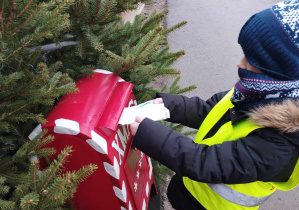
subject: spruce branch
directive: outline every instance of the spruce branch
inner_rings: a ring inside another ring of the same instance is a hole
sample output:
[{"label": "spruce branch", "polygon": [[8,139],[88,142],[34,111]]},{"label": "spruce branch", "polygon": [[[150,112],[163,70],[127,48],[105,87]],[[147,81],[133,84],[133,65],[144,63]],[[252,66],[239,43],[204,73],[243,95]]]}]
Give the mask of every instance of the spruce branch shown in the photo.
[{"label": "spruce branch", "polygon": [[1,199],[2,196],[6,195],[9,191],[10,187],[6,186],[5,184],[6,178],[2,176],[0,176],[0,209],[11,209],[13,208],[15,204],[13,202],[9,202]]},{"label": "spruce branch", "polygon": [[[40,155],[36,155],[38,154],[44,150],[48,150],[47,151],[48,156],[54,154],[53,149],[51,148],[44,148],[44,146],[45,146],[53,141],[54,141],[54,137],[51,135],[47,135],[47,130],[43,129],[41,133],[40,133],[33,139],[22,146],[21,149],[25,150],[27,154],[30,154],[29,158],[33,156],[41,157]],[[41,149],[42,148],[44,149]]]},{"label": "spruce branch", "polygon": [[157,70],[158,69],[154,68],[153,69],[147,72],[147,73],[140,77],[135,81],[134,82],[135,85],[141,84],[138,82],[143,79],[145,77]]},{"label": "spruce branch", "polygon": [[11,31],[9,32],[11,36],[14,36],[16,31],[17,31],[24,25],[42,9],[43,8],[39,7],[32,13],[31,14],[31,15],[24,20],[20,25],[16,27]]},{"label": "spruce branch", "polygon": [[43,183],[41,189],[38,191],[41,192],[46,188],[50,181],[53,177],[53,176],[61,171],[61,168],[66,161],[67,161],[67,157],[69,156],[72,151],[72,148],[70,147],[66,147],[58,156],[57,160],[53,160],[55,161],[49,166],[49,168],[45,170],[42,176],[43,178],[41,179],[46,180],[41,183]]},{"label": "spruce branch", "polygon": [[16,5],[14,0],[11,0],[11,8],[9,16],[9,19],[7,23],[6,29],[7,29],[11,22],[12,22],[15,10],[16,10]]},{"label": "spruce branch", "polygon": [[122,57],[117,55],[112,52],[107,50],[108,51],[105,51],[106,54],[112,58],[120,62],[121,63],[126,64],[130,64]]},{"label": "spruce branch", "polygon": [[187,24],[187,21],[183,21],[175,25],[164,30],[163,30],[162,34],[165,35],[166,35],[174,31],[174,30],[178,30],[177,29],[182,27],[183,26]]},{"label": "spruce branch", "polygon": [[105,20],[105,19],[109,13],[111,8],[114,3],[115,5],[115,0],[107,0],[110,2],[108,4],[104,4],[108,1],[103,1],[103,10],[105,10],[105,14],[104,15],[99,21],[100,22],[104,20]]},{"label": "spruce branch", "polygon": [[8,173],[4,173],[0,172],[0,176],[2,176],[8,179],[8,181],[13,182],[26,182],[31,181],[27,179],[22,177],[18,174]]},{"label": "spruce branch", "polygon": [[[9,123],[5,122],[2,122],[0,125],[0,132],[3,133],[8,133],[10,131],[9,126],[10,128]],[[3,113],[1,117],[0,115],[0,121],[5,118],[5,116]],[[2,139],[1,141],[3,141]]]},{"label": "spruce branch", "polygon": [[33,167],[33,180],[34,190],[36,194],[38,194],[37,187],[36,188],[37,177],[36,176],[37,172],[37,168],[39,165],[38,166],[38,161],[35,162],[35,161],[32,163]]},{"label": "spruce branch", "polygon": [[42,35],[31,38],[30,37],[30,36],[25,37],[24,40],[28,39],[28,41],[27,41],[23,44],[20,46],[15,50],[7,56],[5,58],[2,62],[6,60],[12,56],[14,56],[17,52],[26,47],[32,42],[40,39],[41,38],[46,37],[50,35],[50,33],[44,33],[46,34],[42,34]]},{"label": "spruce branch", "polygon": [[4,184],[4,183],[6,180],[6,178],[0,176],[0,184]]},{"label": "spruce branch", "polygon": [[137,59],[143,55],[143,54],[147,49],[154,41],[157,37],[159,33],[160,33],[162,29],[161,27],[157,27],[157,28],[151,31],[144,36],[139,42],[136,46],[135,49],[136,49],[135,52],[134,52],[137,57],[136,59]]},{"label": "spruce branch", "polygon": [[78,5],[73,12],[80,20],[81,21],[85,24],[89,25],[88,24],[88,21],[87,21],[83,18],[82,17],[79,13],[78,10],[80,7],[79,6],[81,5]]},{"label": "spruce branch", "polygon": [[52,148],[44,148],[42,149],[38,149],[38,150],[34,152],[34,155],[39,158],[44,157],[42,158],[46,158],[50,155],[54,155],[56,152],[56,150]]},{"label": "spruce branch", "polygon": [[66,5],[70,4],[71,3],[75,1],[73,0],[63,0],[63,3],[58,4],[59,6],[53,11],[51,16],[50,19],[52,19],[55,15],[56,17],[58,13],[62,10],[66,9]]},{"label": "spruce branch", "polygon": [[84,181],[87,177],[91,175],[94,171],[98,169],[98,166],[93,164],[91,164],[87,166],[84,166],[79,170],[76,172],[76,175],[74,181],[77,183]]},{"label": "spruce branch", "polygon": [[[176,60],[180,57],[184,55],[185,55],[185,51],[180,51],[173,53],[169,53],[166,51],[170,50],[166,47],[164,52],[164,49],[159,52],[154,56],[153,55],[154,59],[154,62],[166,61],[171,60],[171,64],[175,59]],[[166,66],[169,66],[170,64],[169,62]]]},{"label": "spruce branch", "polygon": [[145,47],[142,51],[137,57],[137,60],[140,61],[144,60],[145,58],[149,57],[149,56],[152,52],[156,50],[156,48],[159,44],[159,43],[163,38],[164,37],[160,37],[159,34],[162,29],[163,28],[158,28],[156,32],[153,36],[152,38]]},{"label": "spruce branch", "polygon": [[22,137],[22,136],[18,130],[11,124],[10,125],[17,134],[18,136]]},{"label": "spruce branch", "polygon": [[160,70],[159,74],[156,74],[151,77],[155,78],[156,78],[156,77],[165,75],[172,76],[176,75],[176,76],[180,75],[180,71],[176,70],[178,69],[163,67],[165,68],[161,68],[158,70]]},{"label": "spruce branch", "polygon": [[83,41],[84,39],[82,35],[79,39],[79,44],[77,44],[76,49],[77,55],[78,55],[83,58]]},{"label": "spruce branch", "polygon": [[90,21],[91,19],[91,18],[86,10],[85,6],[83,5],[85,4],[81,4],[82,6],[82,8],[86,16]]},{"label": "spruce branch", "polygon": [[34,62],[35,61],[40,57],[41,49],[43,47],[37,47],[39,48],[35,48],[37,49],[33,51],[35,52],[31,55],[31,59],[30,57],[29,60],[26,64],[27,66]]},{"label": "spruce branch", "polygon": [[142,26],[141,30],[151,30],[154,28],[151,28],[157,24],[160,24],[163,19],[165,19],[166,16],[168,12],[168,10],[166,9],[161,12],[162,13],[157,14],[157,11],[153,11],[150,16],[148,19],[147,17],[147,19]]},{"label": "spruce branch", "polygon": [[180,88],[182,89],[178,90],[176,94],[180,94],[190,92],[193,90],[194,90],[198,87],[196,85],[192,85],[184,88]]},{"label": "spruce branch", "polygon": [[[1,23],[2,35],[1,40],[2,38],[2,43],[5,37],[4,21],[4,16],[3,18],[4,14],[4,2],[6,1],[2,0],[1,9],[0,15]],[[3,43],[1,44],[1,48],[0,52],[2,53],[3,51]]]},{"label": "spruce branch", "polygon": [[113,42],[104,44],[105,47],[109,46],[114,45],[122,41],[127,39],[128,38],[130,37],[128,36],[124,36],[126,37],[122,37],[117,40],[113,40]]},{"label": "spruce branch", "polygon": [[2,101],[5,101],[9,100],[17,96],[21,96],[23,92],[24,92],[31,87],[36,83],[40,81],[42,78],[42,77],[38,78],[37,79],[33,81],[29,84],[23,89],[18,92],[17,94],[10,96],[7,98]]},{"label": "spruce branch", "polygon": [[90,24],[91,26],[95,21],[97,16],[98,16],[101,6],[101,1],[103,0],[98,0],[97,3],[97,8],[95,14],[94,13],[93,18]]},{"label": "spruce branch", "polygon": [[31,4],[32,4],[33,0],[29,0],[29,2],[27,4],[19,14],[17,14],[15,19],[19,18],[26,10],[27,12],[27,10]]},{"label": "spruce branch", "polygon": [[[118,69],[122,67],[118,64],[119,63],[113,62],[113,61],[109,59],[110,60],[106,60],[107,64],[111,64],[109,65],[113,67],[112,69]],[[116,74],[118,74],[118,72],[112,71]],[[127,67],[129,66],[128,64]]]},{"label": "spruce branch", "polygon": [[47,30],[51,30],[53,28],[51,27],[59,23],[63,23],[60,26],[56,27],[56,30],[60,28],[64,28],[68,26],[68,21],[64,21],[64,20],[68,20],[69,16],[65,15],[65,16],[61,18],[56,20],[46,27],[39,32],[43,33],[47,31]]},{"label": "spruce branch", "polygon": [[20,205],[22,209],[26,210],[35,209],[39,201],[39,195],[36,193],[30,193],[26,195],[22,198],[21,197],[21,201]]},{"label": "spruce branch", "polygon": [[88,27],[82,27],[83,32],[85,36],[90,43],[93,48],[99,52],[101,52],[103,50],[103,46],[98,37],[95,35],[93,33]]},{"label": "spruce branch", "polygon": [[15,209],[15,204],[14,202],[1,199],[0,200],[0,209],[3,210],[11,210]]},{"label": "spruce branch", "polygon": [[118,75],[122,73],[124,71],[130,68],[131,67],[132,67],[136,64],[131,64],[129,63],[127,64],[118,71],[117,72]]},{"label": "spruce branch", "polygon": [[2,89],[6,87],[8,85],[22,78],[23,77],[23,73],[21,72],[15,72],[5,77],[1,75],[0,76],[0,88]]}]

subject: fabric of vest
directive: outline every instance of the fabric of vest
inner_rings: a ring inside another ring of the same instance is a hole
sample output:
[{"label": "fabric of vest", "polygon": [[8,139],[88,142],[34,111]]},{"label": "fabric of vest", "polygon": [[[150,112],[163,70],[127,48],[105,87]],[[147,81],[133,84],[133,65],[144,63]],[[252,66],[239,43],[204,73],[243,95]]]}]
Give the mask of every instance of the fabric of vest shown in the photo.
[{"label": "fabric of vest", "polygon": [[[211,184],[194,181],[186,177],[183,177],[183,181],[185,186],[192,195],[207,209],[230,209],[245,210],[258,209],[260,204],[267,200],[276,189],[283,190],[291,190],[299,184],[299,165],[298,161],[291,176],[287,182],[265,182],[259,181],[243,184]],[[230,108],[234,107],[230,100],[233,93],[233,88],[210,112],[200,127],[195,139],[195,143],[209,145],[220,144],[226,141],[238,140],[240,138],[245,137],[251,132],[256,129],[260,128],[262,127],[252,123],[249,120],[245,119],[233,125],[232,126],[231,120],[219,128],[215,135],[207,139],[203,139],[210,130]]]}]

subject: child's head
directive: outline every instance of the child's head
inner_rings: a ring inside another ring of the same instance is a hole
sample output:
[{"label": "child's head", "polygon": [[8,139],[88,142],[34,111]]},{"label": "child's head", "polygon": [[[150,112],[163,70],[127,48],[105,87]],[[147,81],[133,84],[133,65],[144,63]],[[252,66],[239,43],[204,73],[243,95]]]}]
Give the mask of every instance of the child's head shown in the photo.
[{"label": "child's head", "polygon": [[248,20],[241,30],[238,41],[241,46],[248,61],[251,65],[261,70],[266,74],[278,80],[299,80],[299,0],[289,0],[277,4],[272,7],[254,15]]}]

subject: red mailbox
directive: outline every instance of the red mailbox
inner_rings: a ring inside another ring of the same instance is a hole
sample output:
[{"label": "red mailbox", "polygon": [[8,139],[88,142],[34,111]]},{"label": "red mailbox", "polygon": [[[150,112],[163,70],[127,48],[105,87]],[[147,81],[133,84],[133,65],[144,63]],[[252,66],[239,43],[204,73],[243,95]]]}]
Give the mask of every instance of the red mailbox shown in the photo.
[{"label": "red mailbox", "polygon": [[125,81],[118,76],[104,70],[95,70],[95,74],[91,77],[81,78],[75,82],[80,92],[63,96],[51,111],[46,118],[48,122],[44,125],[37,126],[34,131],[30,134],[29,138],[32,139],[44,128],[48,129],[49,133],[55,137],[55,141],[48,146],[53,147],[58,151],[62,150],[68,145],[72,146],[74,151],[65,167],[66,171],[78,170],[83,166],[92,163],[98,165],[98,169],[82,183],[81,182],[73,199],[75,209],[87,210],[91,209],[102,210],[143,210],[147,209],[151,188],[155,184],[151,162],[150,158],[140,151],[131,147],[132,141],[132,137],[128,125],[122,126],[118,124],[120,118],[124,108],[137,105],[133,92],[132,91],[133,85]]}]

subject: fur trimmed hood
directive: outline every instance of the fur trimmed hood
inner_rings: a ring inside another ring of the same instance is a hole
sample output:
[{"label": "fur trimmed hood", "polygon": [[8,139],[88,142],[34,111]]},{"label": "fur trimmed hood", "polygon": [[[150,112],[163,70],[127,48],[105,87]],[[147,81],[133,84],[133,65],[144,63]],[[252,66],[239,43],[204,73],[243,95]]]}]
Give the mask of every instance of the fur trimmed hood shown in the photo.
[{"label": "fur trimmed hood", "polygon": [[273,103],[268,105],[259,107],[255,109],[248,113],[249,119],[250,120],[256,124],[260,126],[271,127],[275,128],[281,131],[282,132],[290,133],[299,131],[299,101],[290,100],[286,100],[281,103],[277,104],[278,103]]}]

